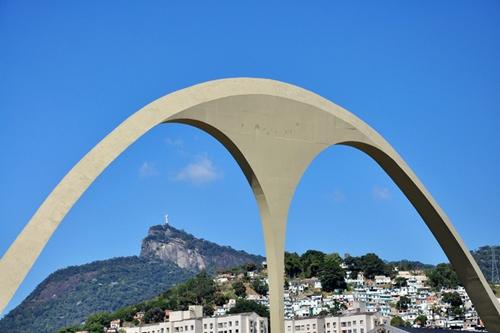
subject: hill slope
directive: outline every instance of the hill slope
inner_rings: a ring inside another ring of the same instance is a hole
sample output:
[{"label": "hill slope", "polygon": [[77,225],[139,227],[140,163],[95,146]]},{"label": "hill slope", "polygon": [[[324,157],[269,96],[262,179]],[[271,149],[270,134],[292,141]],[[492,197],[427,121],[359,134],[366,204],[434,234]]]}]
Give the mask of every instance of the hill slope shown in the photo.
[{"label": "hill slope", "polygon": [[40,284],[23,302],[0,321],[0,332],[50,332],[62,326],[78,323],[85,319],[89,314],[100,311],[108,311],[146,299],[150,298],[177,283],[183,281],[192,275],[190,271],[183,269],[172,263],[163,263],[133,256],[117,258],[94,262],[79,266],[74,266],[59,270],[53,273]]},{"label": "hill slope", "polygon": [[61,327],[79,323],[93,313],[101,311],[110,311],[151,298],[194,275],[198,270],[205,269],[212,272],[219,269],[226,269],[250,262],[260,263],[264,257],[251,255],[243,251],[239,251],[197,238],[185,232],[168,225],[152,226],[142,244],[141,256],[115,258],[67,268],[56,271],[44,280],[22,303],[0,320],[0,332],[19,333],[29,332],[46,333],[51,332]]}]

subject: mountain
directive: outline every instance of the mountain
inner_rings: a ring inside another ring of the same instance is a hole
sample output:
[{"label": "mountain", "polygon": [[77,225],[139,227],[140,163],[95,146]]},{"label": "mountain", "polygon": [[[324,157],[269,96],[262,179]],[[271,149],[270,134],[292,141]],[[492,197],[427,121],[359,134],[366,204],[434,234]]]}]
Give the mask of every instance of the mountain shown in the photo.
[{"label": "mountain", "polygon": [[23,302],[4,317],[0,322],[0,332],[35,332],[40,333],[51,332],[60,327],[81,322],[89,315],[95,312],[112,310],[150,298],[179,282],[189,278],[193,273],[172,263],[154,261],[134,256],[98,261],[83,265],[70,267],[56,271],[47,277]]},{"label": "mountain", "polygon": [[213,271],[219,269],[225,269],[243,265],[250,262],[256,263],[260,263],[266,259],[261,256],[249,254],[243,251],[238,251],[228,246],[221,246],[215,243],[194,237],[182,230],[177,229],[167,224],[150,227],[147,237],[143,240],[141,250],[141,257],[145,258],[158,259],[163,261],[176,263],[179,267],[192,270],[204,270]]},{"label": "mountain", "polygon": [[19,333],[24,332],[49,333],[61,327],[80,323],[91,314],[100,311],[111,311],[149,299],[186,280],[202,269],[212,272],[221,269],[228,269],[248,262],[261,263],[264,258],[239,251],[204,240],[168,225],[159,225],[150,228],[147,236],[142,243],[140,256],[121,257],[60,269],[50,275],[18,306],[0,320],[0,332]]}]

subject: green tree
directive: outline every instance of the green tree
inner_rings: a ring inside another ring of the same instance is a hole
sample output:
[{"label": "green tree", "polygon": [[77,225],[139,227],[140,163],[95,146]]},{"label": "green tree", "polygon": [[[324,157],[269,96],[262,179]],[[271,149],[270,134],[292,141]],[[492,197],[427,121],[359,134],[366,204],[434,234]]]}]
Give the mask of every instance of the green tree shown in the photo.
[{"label": "green tree", "polygon": [[309,277],[317,276],[323,264],[325,253],[315,250],[308,250],[301,256],[302,268],[303,273],[306,278],[311,278]]},{"label": "green tree", "polygon": [[293,253],[285,252],[285,271],[287,276],[291,278],[293,278],[299,276],[302,272],[302,264],[300,256],[296,253]]},{"label": "green tree", "polygon": [[406,326],[406,322],[399,316],[395,316],[391,319],[390,324],[391,326],[398,327],[404,327]]},{"label": "green tree", "polygon": [[345,290],[347,287],[345,280],[345,271],[341,268],[339,260],[336,255],[327,255],[324,259],[323,265],[319,273],[319,278],[321,282],[324,291],[329,292],[336,290],[336,289]]},{"label": "green tree", "polygon": [[391,267],[389,266],[381,259],[374,253],[369,253],[360,257],[360,267],[364,274],[367,279],[373,279],[377,275],[391,275]]},{"label": "green tree", "polygon": [[100,312],[93,315],[89,316],[85,323],[84,328],[84,330],[87,330],[92,333],[102,333],[103,329],[109,325],[109,323],[112,319],[111,315],[109,313],[105,312]]},{"label": "green tree", "polygon": [[251,262],[250,262],[246,264],[245,265],[245,270],[248,272],[252,272],[257,270],[257,265],[255,263]]},{"label": "green tree", "polygon": [[236,296],[241,297],[245,297],[246,295],[246,288],[244,284],[240,281],[235,281],[232,285],[232,287]]},{"label": "green tree", "polygon": [[351,272],[351,278],[356,278],[359,272],[363,272],[366,278],[373,279],[375,275],[382,275],[393,276],[393,270],[391,265],[387,264],[374,253],[369,253],[359,257],[348,256],[344,261],[348,268]]},{"label": "green tree", "polygon": [[411,304],[411,299],[405,296],[401,296],[397,303],[396,304],[396,308],[401,311],[402,310],[407,310]]},{"label": "green tree", "polygon": [[154,307],[146,311],[144,317],[144,322],[147,323],[154,323],[163,322],[165,313],[162,309],[158,307]]},{"label": "green tree", "polygon": [[463,305],[463,302],[460,296],[457,292],[452,292],[450,293],[443,293],[442,300],[444,302],[449,304],[453,307],[459,306]]},{"label": "green tree", "polygon": [[212,306],[208,305],[204,305],[203,308],[203,312],[205,316],[213,316],[214,312],[214,308]]},{"label": "green tree", "polygon": [[340,314],[341,314],[341,312],[347,309],[347,306],[343,303],[336,300],[334,300],[334,304],[329,307],[329,311],[328,311],[330,315],[336,316]]},{"label": "green tree", "polygon": [[420,326],[421,327],[425,327],[427,323],[428,318],[424,315],[420,315],[414,320],[414,324],[416,324]]},{"label": "green tree", "polygon": [[434,288],[435,290],[439,290],[443,288],[448,288],[453,289],[460,285],[460,282],[456,273],[453,269],[451,265],[446,263],[441,263],[436,266],[436,268],[427,271],[427,275],[430,286]]},{"label": "green tree", "polygon": [[221,306],[225,304],[228,300],[228,296],[227,298],[223,293],[219,292],[217,292],[214,298],[214,302],[217,306]]},{"label": "green tree", "polygon": [[450,304],[451,308],[450,309],[450,314],[461,317],[464,313],[464,309],[462,308],[463,302],[460,296],[457,292],[453,292],[449,293],[444,293],[442,297],[442,301],[446,303]]},{"label": "green tree", "polygon": [[230,314],[235,314],[249,312],[254,312],[256,313],[260,316],[269,318],[269,311],[267,307],[254,301],[242,299],[238,299],[236,302],[235,306],[231,308],[228,312]]},{"label": "green tree", "polygon": [[407,284],[407,279],[403,277],[400,276],[395,278],[394,283],[395,287],[399,288],[404,287],[405,287],[409,284]]},{"label": "green tree", "polygon": [[119,309],[112,314],[112,317],[124,321],[131,322],[137,310],[134,306],[128,306],[123,308]]},{"label": "green tree", "polygon": [[252,284],[252,288],[260,295],[264,296],[267,295],[269,289],[267,284],[265,282],[258,278],[255,278]]},{"label": "green tree", "polygon": [[358,274],[361,270],[359,257],[347,256],[346,258],[345,256],[344,262],[350,272],[351,272],[350,277],[352,278],[356,278]]},{"label": "green tree", "polygon": [[216,287],[215,283],[212,278],[206,271],[202,271],[194,277],[182,284],[177,286],[173,292],[175,300],[179,303],[176,305],[182,308],[187,308],[187,306],[194,304],[208,304],[213,303],[214,295],[215,297]]}]

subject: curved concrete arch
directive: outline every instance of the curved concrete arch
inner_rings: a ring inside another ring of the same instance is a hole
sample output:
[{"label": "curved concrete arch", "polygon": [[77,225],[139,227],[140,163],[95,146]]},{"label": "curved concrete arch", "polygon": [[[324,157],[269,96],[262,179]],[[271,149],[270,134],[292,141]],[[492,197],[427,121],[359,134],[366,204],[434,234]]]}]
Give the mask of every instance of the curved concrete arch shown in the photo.
[{"label": "curved concrete arch", "polygon": [[352,114],[316,94],[285,83],[262,79],[239,78],[207,82],[169,94],[151,103],[128,118],[100,142],[71,169],[42,204],[0,261],[0,309],[4,309],[56,228],[73,205],[102,171],[131,144],[156,125],[168,122],[184,123],[201,128],[214,136],[229,150],[244,172],[258,201],[264,234],[270,287],[271,325],[273,332],[283,332],[283,286],[285,229],[290,201],[301,176],[316,155],[329,146],[336,144],[350,145],[367,153],[384,168],[416,208],[452,263],[488,330],[500,332],[500,306],[467,248],[445,214],[408,166],[388,143],[370,127]]}]

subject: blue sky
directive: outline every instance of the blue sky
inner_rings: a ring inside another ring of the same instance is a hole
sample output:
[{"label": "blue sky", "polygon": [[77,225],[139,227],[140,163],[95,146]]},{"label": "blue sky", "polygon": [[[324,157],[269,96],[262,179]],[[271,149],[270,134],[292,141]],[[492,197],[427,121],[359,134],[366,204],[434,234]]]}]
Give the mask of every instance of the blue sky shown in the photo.
[{"label": "blue sky", "polygon": [[[53,187],[86,152],[129,115],[160,96],[197,83],[218,78],[246,76],[271,78],[295,84],[313,91],[350,110],[380,132],[399,151],[448,214],[469,248],[500,243],[500,92],[500,3],[496,1],[344,1],[235,3],[231,1],[189,3],[182,1],[59,1],[0,1],[0,187],[0,254],[3,254]],[[132,146],[109,167],[68,214],[8,307],[18,305],[51,271],[67,266],[111,257],[137,254],[149,226],[161,223],[168,212],[172,224],[203,238],[262,255],[264,251],[257,206],[238,166],[219,143],[198,129],[171,124],[157,127]],[[416,212],[380,168],[365,155],[348,147],[332,147],[317,157],[302,179],[290,210],[286,249],[301,252],[310,248],[358,255],[372,251],[389,260],[407,258],[435,264],[447,259]]]}]

